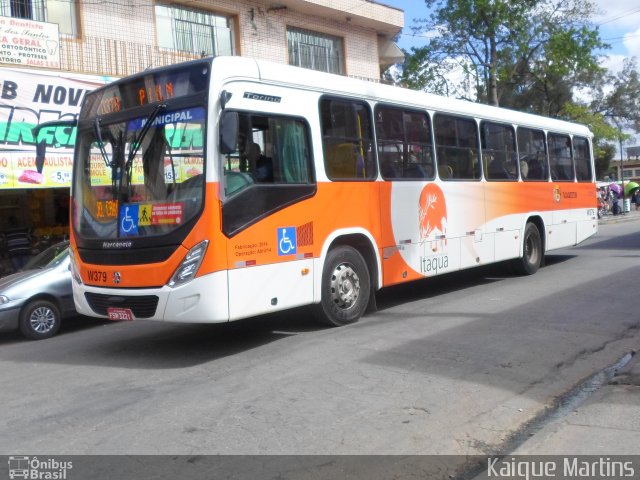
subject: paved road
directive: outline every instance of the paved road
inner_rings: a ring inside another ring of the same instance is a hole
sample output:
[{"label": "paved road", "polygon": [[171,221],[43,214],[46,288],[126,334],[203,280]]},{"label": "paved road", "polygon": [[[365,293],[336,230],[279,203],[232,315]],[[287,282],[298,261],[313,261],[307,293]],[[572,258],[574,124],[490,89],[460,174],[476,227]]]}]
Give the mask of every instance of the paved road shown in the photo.
[{"label": "paved road", "polygon": [[28,342],[12,334],[0,336],[0,398],[3,420],[0,424],[0,454],[272,454],[493,454],[517,443],[520,431],[550,408],[556,400],[589,375],[613,363],[640,344],[638,301],[640,220],[603,225],[598,236],[576,248],[559,251],[548,257],[547,266],[531,277],[513,277],[500,268],[485,268],[391,289],[379,294],[379,311],[354,325],[337,329],[318,328],[303,310],[224,325],[176,325],[145,322],[113,323],[70,321],[58,337],[42,342]]}]

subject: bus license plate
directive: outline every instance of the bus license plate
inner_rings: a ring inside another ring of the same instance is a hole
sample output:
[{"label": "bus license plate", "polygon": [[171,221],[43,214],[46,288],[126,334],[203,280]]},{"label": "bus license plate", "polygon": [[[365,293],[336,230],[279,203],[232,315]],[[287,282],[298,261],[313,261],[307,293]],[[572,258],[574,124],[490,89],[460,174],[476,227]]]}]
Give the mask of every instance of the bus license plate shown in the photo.
[{"label": "bus license plate", "polygon": [[121,320],[129,321],[133,320],[133,314],[131,309],[125,308],[119,308],[109,307],[107,310],[109,320],[118,321],[123,321]]}]

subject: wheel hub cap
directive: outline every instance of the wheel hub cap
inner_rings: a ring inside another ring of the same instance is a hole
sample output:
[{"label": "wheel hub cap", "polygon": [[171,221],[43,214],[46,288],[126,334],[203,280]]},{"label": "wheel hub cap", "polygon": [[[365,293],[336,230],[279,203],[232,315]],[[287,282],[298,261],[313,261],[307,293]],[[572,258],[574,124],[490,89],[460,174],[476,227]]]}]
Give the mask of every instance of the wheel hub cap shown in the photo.
[{"label": "wheel hub cap", "polygon": [[359,296],[360,290],[360,281],[358,276],[350,264],[341,264],[337,266],[332,275],[331,282],[331,290],[333,302],[341,308],[347,309],[354,305]]},{"label": "wheel hub cap", "polygon": [[41,333],[46,333],[54,327],[55,321],[55,317],[53,312],[49,308],[41,307],[34,310],[31,315],[30,320],[31,325],[34,331]]}]

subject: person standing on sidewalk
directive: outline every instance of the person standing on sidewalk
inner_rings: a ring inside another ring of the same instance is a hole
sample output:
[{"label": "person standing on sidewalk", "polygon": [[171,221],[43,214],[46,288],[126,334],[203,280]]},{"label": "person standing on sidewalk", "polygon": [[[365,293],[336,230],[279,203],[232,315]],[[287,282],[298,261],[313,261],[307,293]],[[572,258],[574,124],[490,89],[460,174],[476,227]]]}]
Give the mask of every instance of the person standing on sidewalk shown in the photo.
[{"label": "person standing on sidewalk", "polygon": [[635,205],[635,209],[636,211],[640,210],[640,189],[636,189],[634,192],[632,200]]}]

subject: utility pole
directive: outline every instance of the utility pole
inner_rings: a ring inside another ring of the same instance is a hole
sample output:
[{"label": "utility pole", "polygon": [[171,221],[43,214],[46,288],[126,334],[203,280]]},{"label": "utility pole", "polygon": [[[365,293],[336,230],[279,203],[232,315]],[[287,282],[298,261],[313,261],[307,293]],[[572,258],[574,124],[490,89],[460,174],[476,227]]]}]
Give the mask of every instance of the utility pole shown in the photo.
[{"label": "utility pole", "polygon": [[621,133],[619,137],[620,151],[620,177],[621,181],[622,199],[622,212],[623,216],[626,212],[625,211],[625,198],[624,177],[623,156],[623,152],[622,148],[623,148],[622,134]]}]

